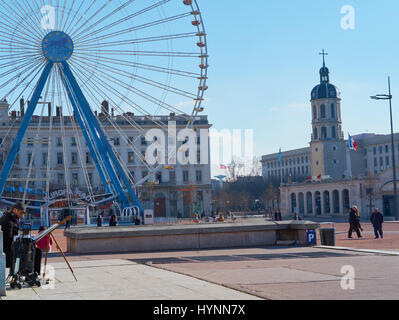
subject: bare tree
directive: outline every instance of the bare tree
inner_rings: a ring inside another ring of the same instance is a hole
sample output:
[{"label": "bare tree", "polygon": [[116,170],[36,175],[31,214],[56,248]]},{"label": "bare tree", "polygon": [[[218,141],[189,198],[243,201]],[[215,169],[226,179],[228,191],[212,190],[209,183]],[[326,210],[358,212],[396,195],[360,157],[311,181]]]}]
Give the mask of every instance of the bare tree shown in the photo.
[{"label": "bare tree", "polygon": [[263,194],[262,193],[261,199],[265,207],[265,209],[273,210],[277,209],[275,205],[276,201],[277,203],[279,199],[279,190],[270,183],[268,187]]},{"label": "bare tree", "polygon": [[368,205],[367,204],[369,215],[371,215],[372,211],[375,206],[374,204],[376,200],[380,197],[380,192],[377,187],[378,183],[378,180],[375,175],[373,175],[369,170],[368,173],[366,177],[364,178],[363,189],[364,190],[362,196],[365,195]]}]

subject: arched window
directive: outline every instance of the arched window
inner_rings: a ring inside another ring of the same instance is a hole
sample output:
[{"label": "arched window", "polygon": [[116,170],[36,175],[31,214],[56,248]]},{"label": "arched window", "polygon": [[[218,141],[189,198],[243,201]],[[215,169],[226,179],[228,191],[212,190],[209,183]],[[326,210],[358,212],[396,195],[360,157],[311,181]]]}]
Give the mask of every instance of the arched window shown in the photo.
[{"label": "arched window", "polygon": [[323,103],[320,107],[320,117],[322,118],[326,118],[326,107]]},{"label": "arched window", "polygon": [[338,190],[334,190],[333,193],[333,212],[334,214],[338,214],[340,213],[339,202],[339,194]]},{"label": "arched window", "polygon": [[332,129],[331,133],[332,131],[332,138],[335,139],[337,135],[336,134],[336,127],[334,126],[332,126],[331,131]]},{"label": "arched window", "polygon": [[335,105],[333,104],[331,104],[331,118],[335,119],[336,118]]},{"label": "arched window", "polygon": [[322,127],[321,130],[321,139],[323,140],[327,139],[327,131],[326,127]]},{"label": "arched window", "polygon": [[317,128],[314,128],[313,131],[313,139],[316,140],[318,139],[318,132]]},{"label": "arched window", "polygon": [[321,194],[318,190],[315,194],[316,214],[317,215],[321,215],[322,212],[321,207]]},{"label": "arched window", "polygon": [[315,105],[313,105],[313,119],[317,119],[317,109]]},{"label": "arched window", "polygon": [[311,192],[310,192],[308,192],[306,196],[307,209],[307,213],[310,214],[314,213],[313,212],[312,194]]},{"label": "arched window", "polygon": [[305,206],[304,195],[303,193],[299,193],[298,197],[299,203],[299,213],[300,215],[304,215],[305,213]]},{"label": "arched window", "polygon": [[296,212],[297,208],[297,200],[296,195],[297,194],[293,193],[291,195],[291,212],[294,213]]},{"label": "arched window", "polygon": [[350,197],[349,190],[346,189],[342,191],[343,207],[344,212],[348,212],[350,208]]},{"label": "arched window", "polygon": [[331,210],[330,209],[330,195],[329,191],[325,191],[323,195],[324,205],[324,212],[325,214],[329,214]]}]

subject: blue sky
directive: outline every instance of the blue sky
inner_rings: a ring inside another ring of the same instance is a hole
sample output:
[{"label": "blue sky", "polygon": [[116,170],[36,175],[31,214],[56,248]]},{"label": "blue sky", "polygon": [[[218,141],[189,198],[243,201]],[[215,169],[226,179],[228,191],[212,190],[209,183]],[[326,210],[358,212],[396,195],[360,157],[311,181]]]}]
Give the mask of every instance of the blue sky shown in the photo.
[{"label": "blue sky", "polygon": [[[200,4],[208,35],[210,58],[210,75],[207,107],[207,112],[215,129],[253,129],[255,136],[255,155],[277,152],[280,147],[284,150],[308,146],[311,132],[310,93],[313,87],[319,83],[319,70],[323,61],[319,53],[324,48],[329,54],[326,59],[330,72],[330,80],[341,90],[343,125],[346,137],[348,132],[353,135],[365,132],[390,133],[388,104],[370,100],[369,95],[387,92],[387,75],[392,76],[392,94],[399,93],[399,72],[398,68],[399,46],[396,36],[399,29],[399,2],[394,0],[363,0],[359,1],[321,0],[283,0],[221,1],[201,0]],[[355,9],[355,30],[342,30],[341,25],[341,8],[345,5],[352,5]],[[399,115],[399,99],[394,99],[394,116]],[[395,130],[399,131],[399,121]]]}]

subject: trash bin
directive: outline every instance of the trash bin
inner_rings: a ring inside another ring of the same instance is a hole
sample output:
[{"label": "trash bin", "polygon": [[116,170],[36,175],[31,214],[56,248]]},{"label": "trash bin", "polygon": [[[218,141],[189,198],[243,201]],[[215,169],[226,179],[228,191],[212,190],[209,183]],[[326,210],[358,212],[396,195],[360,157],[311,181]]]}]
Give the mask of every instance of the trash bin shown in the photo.
[{"label": "trash bin", "polygon": [[320,235],[321,245],[326,246],[335,246],[335,235],[336,229],[334,228],[320,228]]}]

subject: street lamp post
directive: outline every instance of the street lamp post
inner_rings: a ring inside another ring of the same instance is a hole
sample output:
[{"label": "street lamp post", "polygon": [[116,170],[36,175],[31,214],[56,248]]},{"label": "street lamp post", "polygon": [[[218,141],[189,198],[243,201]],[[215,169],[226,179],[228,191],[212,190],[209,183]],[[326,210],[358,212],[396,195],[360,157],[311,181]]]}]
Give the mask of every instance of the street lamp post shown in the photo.
[{"label": "street lamp post", "polygon": [[390,112],[391,132],[392,154],[393,179],[394,189],[394,213],[396,217],[396,218],[399,222],[398,200],[397,178],[396,171],[396,163],[395,148],[394,135],[393,122],[392,101],[391,86],[390,81],[390,77],[388,77],[388,80],[389,94],[382,94],[370,97],[375,100],[389,100]]}]

